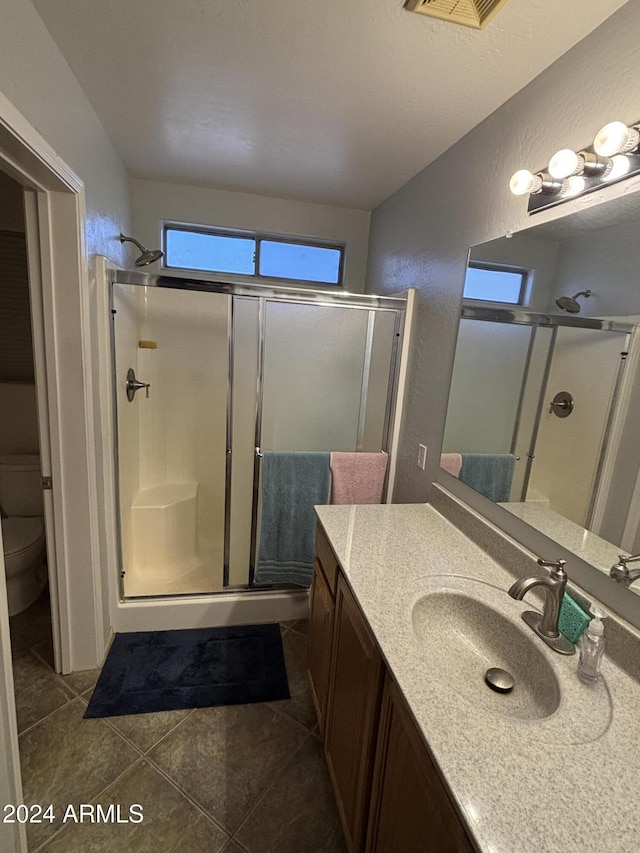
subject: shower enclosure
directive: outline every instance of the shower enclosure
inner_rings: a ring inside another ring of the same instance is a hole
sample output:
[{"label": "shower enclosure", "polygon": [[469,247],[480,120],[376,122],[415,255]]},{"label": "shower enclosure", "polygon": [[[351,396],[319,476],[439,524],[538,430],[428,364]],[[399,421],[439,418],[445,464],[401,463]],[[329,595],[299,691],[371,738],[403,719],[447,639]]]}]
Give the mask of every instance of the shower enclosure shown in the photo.
[{"label": "shower enclosure", "polygon": [[631,336],[635,325],[622,322],[541,314],[520,310],[472,308],[464,306],[460,323],[443,448],[445,452],[513,454],[516,460],[509,502],[537,502],[586,529],[594,530],[594,509],[599,496],[610,431]]},{"label": "shower enclosure", "polygon": [[197,595],[252,589],[260,522],[259,501],[262,454],[267,451],[375,451],[388,450],[405,305],[404,299],[302,289],[236,285],[117,271],[111,283],[112,346],[114,379],[121,599]]}]

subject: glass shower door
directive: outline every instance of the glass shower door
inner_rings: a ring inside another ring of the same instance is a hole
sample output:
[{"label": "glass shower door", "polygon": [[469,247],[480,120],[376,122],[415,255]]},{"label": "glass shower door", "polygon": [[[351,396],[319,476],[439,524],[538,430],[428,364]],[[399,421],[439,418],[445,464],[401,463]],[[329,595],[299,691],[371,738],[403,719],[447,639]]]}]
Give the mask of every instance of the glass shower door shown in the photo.
[{"label": "glass shower door", "polygon": [[265,322],[262,415],[260,442],[261,451],[357,451],[361,417],[368,320],[369,311],[350,308],[276,302],[267,302]]},{"label": "glass shower door", "polygon": [[118,481],[123,594],[128,597],[205,593],[224,588],[225,530],[227,491],[227,400],[229,376],[228,335],[230,297],[226,295],[114,283],[113,288],[113,328],[118,446]]},{"label": "glass shower door", "polygon": [[262,455],[274,452],[380,451],[385,449],[395,348],[397,313],[335,306],[266,301],[263,313],[263,337],[260,414],[256,431],[255,487],[252,565],[257,583],[292,583],[305,586],[316,521],[309,503],[327,502],[324,462],[313,458],[261,460]]},{"label": "glass shower door", "polygon": [[[627,348],[627,335],[622,332],[583,328],[562,327],[558,329],[546,386],[526,500],[537,500],[555,512],[582,527],[590,527],[591,511],[600,473],[602,455],[622,354]],[[569,392],[573,400],[573,408],[568,416],[558,417],[550,405],[558,392]]]}]

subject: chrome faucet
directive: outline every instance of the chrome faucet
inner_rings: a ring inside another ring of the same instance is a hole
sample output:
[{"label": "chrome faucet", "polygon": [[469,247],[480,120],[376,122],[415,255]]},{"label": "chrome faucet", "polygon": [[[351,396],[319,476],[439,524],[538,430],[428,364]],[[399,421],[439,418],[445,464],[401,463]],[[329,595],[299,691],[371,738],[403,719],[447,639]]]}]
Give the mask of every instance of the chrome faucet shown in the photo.
[{"label": "chrome faucet", "polygon": [[610,576],[618,582],[626,587],[628,587],[637,580],[640,579],[640,569],[628,569],[627,564],[635,561],[640,560],[640,553],[639,555],[629,556],[619,555],[619,562],[614,565],[610,570]]},{"label": "chrome faucet", "polygon": [[575,646],[558,631],[558,622],[564,593],[568,577],[564,569],[566,560],[548,561],[538,559],[538,565],[552,569],[548,576],[536,576],[517,580],[508,590],[508,594],[516,600],[522,600],[525,594],[534,587],[542,587],[546,592],[544,608],[542,614],[532,611],[524,611],[521,616],[530,628],[554,650],[562,654],[570,655],[575,653]]}]

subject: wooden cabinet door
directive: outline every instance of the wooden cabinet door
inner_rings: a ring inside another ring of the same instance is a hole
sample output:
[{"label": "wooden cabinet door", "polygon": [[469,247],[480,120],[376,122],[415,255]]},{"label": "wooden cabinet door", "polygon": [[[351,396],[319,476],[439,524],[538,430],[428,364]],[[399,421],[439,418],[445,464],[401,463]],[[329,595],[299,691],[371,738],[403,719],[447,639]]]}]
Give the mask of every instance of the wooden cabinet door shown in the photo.
[{"label": "wooden cabinet door", "polygon": [[325,752],[348,848],[351,853],[358,853],[364,849],[371,779],[383,673],[382,660],[375,642],[344,578],[339,574],[336,597],[331,673],[325,735]]},{"label": "wooden cabinet door", "polygon": [[317,558],[314,562],[314,572],[311,590],[309,618],[309,629],[307,659],[307,670],[309,682],[319,724],[320,734],[324,737],[330,672],[332,635],[334,611],[334,599],[320,564]]},{"label": "wooden cabinet door", "polygon": [[372,791],[366,853],[389,853],[397,851],[404,853],[473,853],[473,848],[431,759],[416,724],[408,712],[395,684],[387,674],[383,694]]}]

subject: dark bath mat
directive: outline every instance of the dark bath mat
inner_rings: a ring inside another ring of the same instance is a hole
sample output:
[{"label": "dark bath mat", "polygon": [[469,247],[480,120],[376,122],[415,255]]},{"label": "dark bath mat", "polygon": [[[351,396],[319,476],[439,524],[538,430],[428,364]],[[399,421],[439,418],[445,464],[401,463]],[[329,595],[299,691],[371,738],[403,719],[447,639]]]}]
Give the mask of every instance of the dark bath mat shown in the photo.
[{"label": "dark bath mat", "polygon": [[104,717],[192,708],[271,701],[290,698],[279,626],[275,624],[149,632],[121,633],[116,635],[84,716],[88,718]]}]

